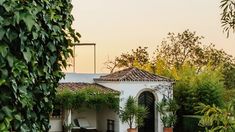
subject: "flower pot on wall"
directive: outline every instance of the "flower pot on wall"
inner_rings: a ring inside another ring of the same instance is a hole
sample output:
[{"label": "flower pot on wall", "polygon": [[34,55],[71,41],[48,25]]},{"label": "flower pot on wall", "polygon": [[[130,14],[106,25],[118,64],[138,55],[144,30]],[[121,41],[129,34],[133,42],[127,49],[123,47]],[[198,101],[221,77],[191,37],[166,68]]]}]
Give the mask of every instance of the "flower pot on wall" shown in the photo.
[{"label": "flower pot on wall", "polygon": [[173,128],[172,127],[166,128],[168,127],[164,127],[163,130],[163,132],[173,132]]},{"label": "flower pot on wall", "polygon": [[137,129],[135,128],[131,128],[127,129],[127,132],[137,132]]}]

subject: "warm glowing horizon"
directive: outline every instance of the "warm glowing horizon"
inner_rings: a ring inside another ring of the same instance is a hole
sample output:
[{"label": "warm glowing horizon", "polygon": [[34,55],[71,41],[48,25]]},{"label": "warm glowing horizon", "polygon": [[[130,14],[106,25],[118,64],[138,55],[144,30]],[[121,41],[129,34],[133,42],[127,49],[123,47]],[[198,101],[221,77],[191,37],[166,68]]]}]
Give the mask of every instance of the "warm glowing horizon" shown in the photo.
[{"label": "warm glowing horizon", "polygon": [[[140,0],[101,0],[97,1],[91,0],[73,0],[72,2],[74,6],[73,13],[75,19],[73,26],[82,36],[81,43],[89,42],[96,43],[97,53],[97,73],[109,72],[105,68],[104,63],[108,58],[112,60],[115,56],[119,56],[121,53],[125,53],[137,48],[138,46],[147,47],[151,56],[152,53],[166,36],[168,32],[181,33],[185,30],[196,31],[197,35],[201,35],[205,37],[202,44],[208,44],[212,43],[215,44],[216,48],[225,50],[229,54],[235,56],[235,34],[231,34],[229,38],[226,38],[226,34],[222,32],[222,29],[220,21],[220,10],[219,5],[220,0],[204,1],[206,0],[150,0],[146,1]],[[93,47],[79,47],[76,51],[76,72],[85,73],[93,73]],[[72,68],[68,68],[67,72],[72,72]]]}]

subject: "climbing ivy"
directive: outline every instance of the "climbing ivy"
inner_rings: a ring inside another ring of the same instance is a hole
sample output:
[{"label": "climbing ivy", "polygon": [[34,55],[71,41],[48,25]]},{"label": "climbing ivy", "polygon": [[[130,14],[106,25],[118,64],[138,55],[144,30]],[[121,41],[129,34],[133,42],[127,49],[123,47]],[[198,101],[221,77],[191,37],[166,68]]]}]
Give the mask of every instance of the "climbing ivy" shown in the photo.
[{"label": "climbing ivy", "polygon": [[71,14],[72,7],[71,0],[0,0],[0,131],[49,131],[49,115],[53,108],[53,103],[55,96],[55,89],[58,85],[58,81],[64,76],[61,70],[67,66],[66,59],[72,54],[70,47],[72,41],[78,41],[79,35],[71,27],[73,17]]},{"label": "climbing ivy", "polygon": [[56,100],[55,102],[60,105],[63,109],[73,109],[80,110],[80,109],[85,107],[94,109],[99,110],[103,107],[107,107],[115,111],[118,111],[119,109],[119,93],[106,92],[102,92],[93,88],[94,87],[84,87],[84,89],[82,90],[76,91],[72,91],[67,88],[62,90],[59,90],[56,95]]}]

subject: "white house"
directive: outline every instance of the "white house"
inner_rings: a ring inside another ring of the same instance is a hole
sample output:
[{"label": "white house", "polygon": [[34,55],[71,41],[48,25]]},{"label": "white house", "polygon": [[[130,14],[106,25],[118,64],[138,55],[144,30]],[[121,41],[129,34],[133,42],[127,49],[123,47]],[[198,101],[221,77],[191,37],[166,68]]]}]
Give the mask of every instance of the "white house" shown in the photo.
[{"label": "white house", "polygon": [[[138,128],[138,132],[163,132],[163,127],[160,120],[160,116],[156,108],[155,103],[163,99],[165,95],[170,97],[172,94],[172,80],[161,76],[159,76],[137,68],[128,68],[126,69],[109,74],[86,74],[70,73],[66,74],[65,78],[59,82],[62,84],[72,84],[70,83],[79,84],[83,83],[97,85],[101,88],[113,92],[120,92],[120,103],[119,105],[121,109],[124,105],[128,97],[131,96],[135,97],[138,101],[138,103],[143,105],[148,108],[149,112],[148,117],[144,121],[144,126]],[[91,126],[99,132],[107,132],[107,130],[110,126],[107,125],[112,125],[114,132],[126,132],[127,128],[128,128],[127,124],[121,122],[117,113],[107,108],[104,108],[99,111],[88,109],[84,109],[84,111],[71,111],[66,118],[69,118],[68,121],[73,122],[77,118],[86,118],[85,123],[83,119],[84,124]],[[55,119],[51,119],[51,131],[62,131],[62,123],[60,118]]]}]

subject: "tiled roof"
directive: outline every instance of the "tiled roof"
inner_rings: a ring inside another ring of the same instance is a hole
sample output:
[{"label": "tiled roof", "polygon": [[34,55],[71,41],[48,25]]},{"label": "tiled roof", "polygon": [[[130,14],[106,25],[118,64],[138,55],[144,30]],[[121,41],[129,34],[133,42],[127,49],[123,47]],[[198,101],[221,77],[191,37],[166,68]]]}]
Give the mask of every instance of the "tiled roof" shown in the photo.
[{"label": "tiled roof", "polygon": [[99,77],[101,78],[95,79],[93,80],[97,81],[172,81],[172,80],[165,77],[164,77],[157,75],[151,73],[134,67],[130,67],[132,68],[129,68],[119,71],[103,76]]},{"label": "tiled roof", "polygon": [[110,93],[119,93],[119,91],[114,90],[110,88],[97,84],[93,83],[60,83],[58,87],[59,90],[65,89],[69,89],[73,91],[83,90],[86,89],[93,88],[99,91],[99,92]]}]

